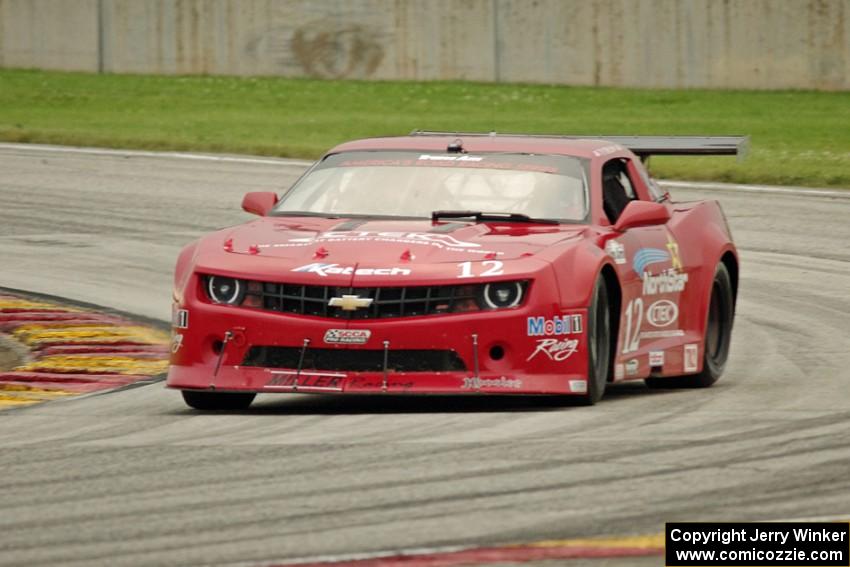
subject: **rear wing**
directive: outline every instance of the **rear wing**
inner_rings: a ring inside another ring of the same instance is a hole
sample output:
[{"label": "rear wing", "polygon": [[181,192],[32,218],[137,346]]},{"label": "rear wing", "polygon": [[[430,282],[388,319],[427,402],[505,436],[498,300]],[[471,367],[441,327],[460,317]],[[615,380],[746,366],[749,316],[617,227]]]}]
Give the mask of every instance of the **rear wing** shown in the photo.
[{"label": "rear wing", "polygon": [[653,155],[682,156],[697,155],[734,155],[741,159],[745,158],[749,145],[749,136],[619,136],[597,135],[587,136],[544,134],[509,134],[499,133],[439,132],[414,130],[410,136],[512,137],[577,140],[583,139],[604,140],[624,146],[644,160]]}]

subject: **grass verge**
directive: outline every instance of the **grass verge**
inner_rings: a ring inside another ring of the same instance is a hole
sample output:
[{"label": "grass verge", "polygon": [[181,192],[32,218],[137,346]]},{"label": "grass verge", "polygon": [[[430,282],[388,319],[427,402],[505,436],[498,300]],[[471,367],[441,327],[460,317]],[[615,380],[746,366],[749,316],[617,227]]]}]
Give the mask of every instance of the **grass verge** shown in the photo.
[{"label": "grass verge", "polygon": [[404,134],[415,128],[453,130],[588,134],[750,134],[752,151],[743,163],[731,158],[653,158],[652,169],[660,177],[752,183],[850,187],[850,93],[795,91],[650,90],[451,82],[372,82],[269,78],[103,75],[0,69],[0,140],[8,141],[130,148],[209,151],[314,158],[338,142],[360,137]]}]

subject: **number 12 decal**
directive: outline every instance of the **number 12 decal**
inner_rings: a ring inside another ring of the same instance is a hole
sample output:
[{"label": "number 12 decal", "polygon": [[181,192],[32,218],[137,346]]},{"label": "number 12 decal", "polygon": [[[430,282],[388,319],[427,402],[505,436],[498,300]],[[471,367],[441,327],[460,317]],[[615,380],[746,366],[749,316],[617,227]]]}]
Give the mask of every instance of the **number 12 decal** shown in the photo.
[{"label": "number 12 decal", "polygon": [[639,347],[640,339],[640,327],[642,322],[643,312],[643,302],[642,298],[636,298],[628,303],[625,312],[626,321],[625,326],[624,342],[622,353],[625,354],[637,351]]},{"label": "number 12 decal", "polygon": [[[477,276],[481,277],[503,275],[503,262],[499,261],[486,260],[480,263],[487,268]],[[461,272],[458,278],[464,278],[475,277],[476,274],[473,273],[473,262],[469,261],[457,264]]]}]

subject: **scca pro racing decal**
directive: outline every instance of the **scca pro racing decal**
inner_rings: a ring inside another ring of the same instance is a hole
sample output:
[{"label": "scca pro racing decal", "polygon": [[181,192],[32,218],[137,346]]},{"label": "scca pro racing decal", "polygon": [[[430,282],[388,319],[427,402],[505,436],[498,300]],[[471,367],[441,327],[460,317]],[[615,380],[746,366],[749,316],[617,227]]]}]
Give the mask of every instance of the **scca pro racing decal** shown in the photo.
[{"label": "scca pro racing decal", "polygon": [[324,336],[324,342],[331,344],[365,344],[369,339],[372,331],[364,329],[328,329]]}]

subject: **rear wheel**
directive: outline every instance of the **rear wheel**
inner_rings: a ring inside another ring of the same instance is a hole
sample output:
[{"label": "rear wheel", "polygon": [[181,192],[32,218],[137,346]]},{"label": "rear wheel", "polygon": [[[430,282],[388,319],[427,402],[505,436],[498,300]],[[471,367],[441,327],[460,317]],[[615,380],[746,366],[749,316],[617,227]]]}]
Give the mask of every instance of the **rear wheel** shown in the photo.
[{"label": "rear wheel", "polygon": [[672,378],[648,378],[645,383],[652,388],[702,388],[711,386],[719,379],[723,372],[729,353],[734,315],[734,293],[729,273],[724,263],[719,263],[716,269],[712,285],[709,307],[708,318],[706,325],[703,348],[703,366],[700,373]]},{"label": "rear wheel", "polygon": [[221,392],[201,391],[183,390],[182,393],[185,403],[189,406],[195,409],[212,411],[217,410],[236,410],[248,408],[257,394],[251,393],[243,393]]},{"label": "rear wheel", "polygon": [[606,388],[611,358],[611,325],[610,308],[607,289],[604,279],[601,275],[596,282],[590,307],[588,311],[588,324],[587,328],[588,346],[588,390],[582,401],[586,404],[593,405],[603,397]]}]

